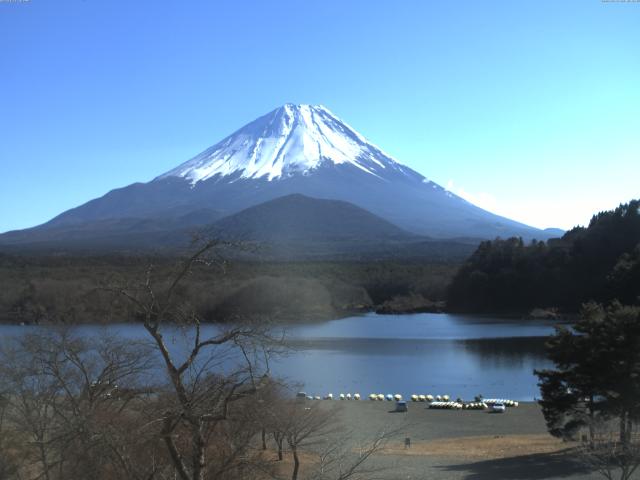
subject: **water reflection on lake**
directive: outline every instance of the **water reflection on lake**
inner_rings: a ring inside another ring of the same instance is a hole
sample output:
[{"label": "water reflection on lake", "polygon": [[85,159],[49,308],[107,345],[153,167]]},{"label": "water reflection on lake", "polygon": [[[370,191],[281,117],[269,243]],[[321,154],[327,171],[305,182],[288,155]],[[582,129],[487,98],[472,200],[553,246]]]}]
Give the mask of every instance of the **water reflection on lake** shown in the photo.
[{"label": "water reflection on lake", "polygon": [[[553,322],[527,321],[490,317],[437,314],[383,315],[368,314],[339,320],[284,327],[293,349],[291,354],[272,363],[273,374],[286,377],[293,382],[300,382],[308,393],[317,395],[359,392],[363,396],[371,393],[446,394],[467,399],[481,393],[486,397],[506,397],[518,400],[530,400],[539,395],[533,368],[543,368],[550,365],[544,356],[544,338],[553,332]],[[121,324],[110,327],[111,331],[131,339],[147,338],[141,325]],[[177,352],[186,347],[184,333],[175,328],[164,337],[173,340],[173,349]],[[5,338],[20,334],[34,327],[0,326],[0,332]],[[104,327],[84,325],[76,328],[82,335],[102,335]],[[207,325],[206,330],[211,331],[215,328]]]},{"label": "water reflection on lake", "polygon": [[411,394],[415,393],[448,394],[455,397],[471,398],[480,393],[487,397],[505,397],[521,400],[531,400],[538,395],[537,381],[533,373],[533,368],[543,368],[550,365],[544,355],[544,341],[553,331],[553,322],[536,322],[490,317],[434,314],[396,315],[384,316],[371,314],[316,324],[293,327],[287,332],[298,352],[291,358],[277,362],[276,368],[280,374],[303,381],[305,390],[313,394],[357,392],[366,395],[370,392]]}]

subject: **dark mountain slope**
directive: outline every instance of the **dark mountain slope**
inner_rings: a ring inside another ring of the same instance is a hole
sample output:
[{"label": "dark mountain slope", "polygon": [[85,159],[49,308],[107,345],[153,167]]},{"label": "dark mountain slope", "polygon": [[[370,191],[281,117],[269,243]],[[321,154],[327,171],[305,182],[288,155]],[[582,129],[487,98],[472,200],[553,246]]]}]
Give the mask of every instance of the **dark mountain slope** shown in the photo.
[{"label": "dark mountain slope", "polygon": [[408,233],[383,219],[363,209],[344,201],[315,199],[299,194],[292,194],[263,203],[222,219],[213,225],[213,230],[227,237],[278,243],[348,241],[358,242],[413,241],[420,239],[417,235]]}]

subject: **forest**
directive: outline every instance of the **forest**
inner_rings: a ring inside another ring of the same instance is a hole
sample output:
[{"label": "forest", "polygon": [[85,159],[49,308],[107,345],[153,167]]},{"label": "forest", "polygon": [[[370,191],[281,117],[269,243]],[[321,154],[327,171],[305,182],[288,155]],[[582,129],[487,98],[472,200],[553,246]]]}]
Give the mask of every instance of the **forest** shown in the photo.
[{"label": "forest", "polygon": [[[640,200],[634,200],[615,209],[594,215],[587,227],[576,227],[561,238],[527,243],[520,238],[498,239],[482,242],[466,261],[443,260],[293,261],[251,261],[236,259],[220,262],[216,268],[194,270],[181,287],[205,322],[224,322],[247,316],[259,315],[285,322],[322,320],[371,311],[382,313],[438,312],[443,311],[527,315],[533,308],[569,314],[577,313],[584,302],[593,301],[607,304],[615,299],[625,304],[637,304],[640,293]],[[151,268],[158,277],[170,277],[182,260],[176,257],[156,255],[32,255],[0,254],[0,321],[7,323],[59,324],[136,322],[125,302],[110,291],[111,285],[137,281]]]},{"label": "forest", "polygon": [[483,242],[454,276],[447,293],[447,307],[451,311],[525,313],[535,308],[557,309],[561,313],[577,313],[582,305],[589,301],[608,303],[617,300],[628,305],[640,303],[640,200],[634,200],[611,211],[595,214],[586,228],[578,227],[568,231],[561,239],[553,239],[546,242],[536,241],[526,244],[520,238],[500,239]]},{"label": "forest", "polygon": [[[441,308],[446,294],[446,286],[453,276],[458,265],[444,262],[373,261],[369,262],[252,262],[231,260],[222,262],[214,268],[195,269],[182,287],[201,316],[208,322],[223,322],[246,316],[257,315],[286,322],[337,318],[360,312],[378,310],[390,313],[397,311],[430,311]],[[170,277],[180,263],[179,258],[155,256],[30,256],[0,255],[0,321],[7,323],[60,324],[129,322],[136,320],[121,299],[110,291],[111,285],[137,281],[151,267],[158,277]]]}]

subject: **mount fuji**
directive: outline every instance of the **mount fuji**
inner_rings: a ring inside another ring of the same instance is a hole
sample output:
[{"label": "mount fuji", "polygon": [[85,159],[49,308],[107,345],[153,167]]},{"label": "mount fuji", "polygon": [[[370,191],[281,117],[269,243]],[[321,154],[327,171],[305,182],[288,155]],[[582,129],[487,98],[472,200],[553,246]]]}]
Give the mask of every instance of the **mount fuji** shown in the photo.
[{"label": "mount fuji", "polygon": [[143,245],[152,234],[155,243],[189,229],[213,224],[223,218],[279,197],[299,194],[317,199],[347,201],[408,233],[436,239],[460,238],[489,239],[497,237],[521,236],[526,239],[547,239],[550,233],[488,212],[459,197],[399,162],[369,141],[323,106],[285,104],[248,124],[186,162],[146,183],[138,183],[110,191],[105,195],[63,213],[43,225],[0,235],[0,245],[118,244],[138,241]]}]

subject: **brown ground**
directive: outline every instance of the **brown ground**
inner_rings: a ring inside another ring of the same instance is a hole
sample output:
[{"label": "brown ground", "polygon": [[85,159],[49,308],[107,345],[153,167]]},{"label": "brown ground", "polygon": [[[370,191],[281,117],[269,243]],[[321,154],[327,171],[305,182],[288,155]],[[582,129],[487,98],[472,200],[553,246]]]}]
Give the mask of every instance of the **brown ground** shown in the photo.
[{"label": "brown ground", "polygon": [[[532,403],[522,403],[520,407],[508,409],[505,414],[491,414],[484,411],[465,411],[429,410],[424,403],[410,403],[408,413],[393,413],[393,402],[319,401],[318,405],[333,410],[347,430],[352,432],[355,452],[359,443],[365,442],[383,430],[397,430],[397,434],[384,450],[371,459],[368,466],[382,469],[374,477],[388,480],[410,480],[417,479],[442,480],[447,479],[464,480],[560,480],[599,479],[598,474],[591,472],[578,461],[572,444],[565,443],[548,435],[543,417],[538,406]],[[411,440],[411,448],[405,450],[404,441],[408,436]],[[306,460],[313,461],[310,455]]]},{"label": "brown ground", "polygon": [[381,453],[391,455],[429,455],[437,457],[442,457],[471,460],[484,459],[501,459],[524,455],[557,453],[568,449],[572,446],[560,440],[547,435],[498,435],[496,436],[477,436],[412,443],[411,448],[406,448],[403,442],[390,442]]}]

